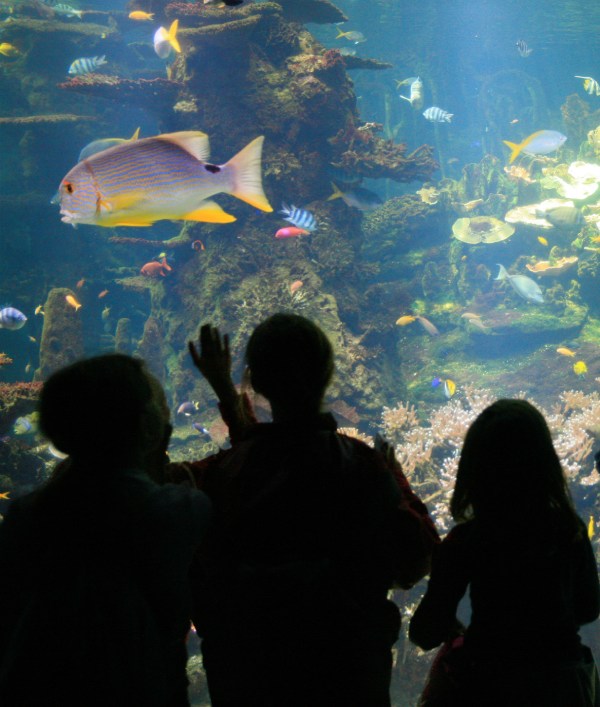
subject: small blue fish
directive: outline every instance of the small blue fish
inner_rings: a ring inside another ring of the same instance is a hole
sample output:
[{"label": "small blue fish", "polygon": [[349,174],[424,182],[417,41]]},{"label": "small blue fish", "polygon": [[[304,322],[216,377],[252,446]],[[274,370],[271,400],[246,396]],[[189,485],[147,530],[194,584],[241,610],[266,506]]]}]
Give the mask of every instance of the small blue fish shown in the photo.
[{"label": "small blue fish", "polygon": [[199,408],[199,403],[195,402],[186,401],[186,402],[181,403],[177,410],[177,414],[183,414],[187,416],[190,416],[196,412]]},{"label": "small blue fish", "polygon": [[431,122],[435,122],[439,123],[446,122],[450,123],[452,118],[454,114],[452,114],[436,106],[432,106],[424,111],[423,114],[424,117]]},{"label": "small blue fish", "polygon": [[299,228],[312,232],[317,229],[317,222],[315,216],[307,210],[295,207],[294,205],[289,206],[282,202],[282,210],[279,212],[284,215],[284,219]]},{"label": "small blue fish", "polygon": [[544,303],[543,294],[541,289],[537,283],[529,277],[522,275],[510,275],[502,264],[498,264],[500,271],[496,280],[508,280],[513,288],[523,299],[539,304]]},{"label": "small blue fish", "polygon": [[83,75],[94,72],[96,71],[98,67],[107,63],[104,55],[97,57],[82,57],[75,60],[70,66],[67,73],[72,76]]},{"label": "small blue fish", "polygon": [[437,376],[433,378],[431,382],[431,386],[434,388],[436,388],[442,383],[442,379],[438,376]]},{"label": "small blue fish", "polygon": [[21,328],[25,325],[27,318],[22,312],[12,307],[6,307],[0,310],[0,328],[4,328],[10,330],[16,330]]}]

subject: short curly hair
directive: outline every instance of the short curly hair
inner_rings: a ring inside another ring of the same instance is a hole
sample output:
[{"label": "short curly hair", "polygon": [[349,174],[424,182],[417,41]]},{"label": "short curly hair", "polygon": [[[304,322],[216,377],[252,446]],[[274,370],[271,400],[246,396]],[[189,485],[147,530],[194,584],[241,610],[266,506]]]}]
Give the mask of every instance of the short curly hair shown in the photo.
[{"label": "short curly hair", "polygon": [[145,426],[158,427],[168,421],[168,410],[164,406],[164,399],[161,386],[147,371],[142,361],[122,354],[107,354],[78,361],[56,372],[44,383],[38,404],[40,429],[58,449],[70,455],[92,454],[96,450],[104,455],[108,453],[121,453],[138,448],[144,443],[142,437],[150,432]]}]

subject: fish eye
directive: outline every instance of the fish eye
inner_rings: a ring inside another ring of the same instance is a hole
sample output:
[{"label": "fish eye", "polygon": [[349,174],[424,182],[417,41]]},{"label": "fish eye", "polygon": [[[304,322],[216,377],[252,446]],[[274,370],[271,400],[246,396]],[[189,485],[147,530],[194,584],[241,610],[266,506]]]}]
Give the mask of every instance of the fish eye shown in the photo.
[{"label": "fish eye", "polygon": [[70,182],[65,181],[63,184],[68,194],[72,194],[74,190],[73,184]]},{"label": "fish eye", "polygon": [[214,174],[219,172],[221,171],[219,166],[211,164],[205,164],[204,166],[207,171]]}]

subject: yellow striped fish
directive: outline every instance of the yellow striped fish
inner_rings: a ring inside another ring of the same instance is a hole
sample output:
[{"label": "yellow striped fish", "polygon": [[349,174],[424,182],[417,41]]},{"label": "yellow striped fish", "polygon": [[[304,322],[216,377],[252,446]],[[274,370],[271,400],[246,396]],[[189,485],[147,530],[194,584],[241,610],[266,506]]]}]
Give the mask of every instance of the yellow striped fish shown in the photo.
[{"label": "yellow striped fish", "polygon": [[184,131],[126,142],[92,155],[72,168],[61,182],[56,199],[60,204],[62,221],[73,225],[86,224],[106,227],[123,226],[149,226],[162,219],[224,223],[235,221],[234,217],[209,198],[219,193],[230,194],[261,210],[269,212],[273,210],[264,194],[261,178],[261,159],[264,136],[257,137],[224,165],[208,164],[209,142],[205,133],[195,131]]}]

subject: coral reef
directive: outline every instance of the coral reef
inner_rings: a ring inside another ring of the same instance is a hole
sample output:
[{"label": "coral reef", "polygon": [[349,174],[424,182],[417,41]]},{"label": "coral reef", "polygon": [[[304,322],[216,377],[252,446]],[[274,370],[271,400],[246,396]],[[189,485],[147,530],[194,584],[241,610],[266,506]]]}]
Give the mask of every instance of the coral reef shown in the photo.
[{"label": "coral reef", "polygon": [[115,335],[115,350],[116,352],[130,355],[133,350],[133,345],[131,319],[127,318],[120,318],[117,323]]},{"label": "coral reef", "polygon": [[96,121],[99,119],[95,116],[67,114],[52,114],[50,115],[36,115],[26,116],[4,117],[0,117],[0,125],[21,125],[74,123]]},{"label": "coral reef", "polygon": [[[571,94],[566,99],[565,103],[561,106],[561,110],[563,121],[567,129],[568,136],[573,142],[580,143],[585,140],[586,135],[591,129],[600,124],[600,109],[592,111],[589,105],[582,97],[577,94]],[[588,154],[584,146],[583,153]],[[593,150],[590,154],[594,155]]]},{"label": "coral reef", "polygon": [[67,296],[75,297],[73,291],[67,288],[52,288],[44,305],[44,320],[40,346],[39,367],[35,373],[35,381],[44,380],[55,371],[69,364],[82,357],[84,352],[82,324],[80,313],[65,300]]},{"label": "coral reef", "polygon": [[[449,502],[454,483],[462,441],[470,425],[481,412],[497,398],[491,391],[464,386],[462,400],[452,400],[432,411],[426,420],[419,421],[415,407],[402,401],[393,408],[383,408],[382,425],[385,437],[395,445],[396,456],[413,487],[429,506],[439,528],[447,531],[452,523],[449,513]],[[569,390],[561,393],[549,412],[541,408],[553,433],[554,444],[566,474],[581,504],[592,508],[596,498],[594,488],[600,481],[600,475],[593,468],[592,454],[600,431],[600,396],[596,393],[585,394],[580,391]]]},{"label": "coral reef", "polygon": [[164,385],[165,380],[165,357],[166,349],[162,329],[158,320],[154,316],[149,316],[144,326],[143,336],[138,345],[136,354],[144,360],[149,371]]},{"label": "coral reef", "polygon": [[161,114],[170,112],[178,94],[183,89],[182,85],[175,81],[161,78],[145,79],[129,79],[94,73],[77,76],[59,84],[59,88],[68,91],[72,91],[101,98],[136,104],[141,103],[147,110],[157,112]]},{"label": "coral reef", "polygon": [[373,134],[383,126],[357,126],[351,121],[329,141],[337,149],[332,161],[335,167],[352,172],[363,177],[378,178],[389,178],[399,182],[426,181],[439,166],[433,158],[433,148],[428,145],[422,145],[408,154],[406,144],[396,144]]}]

